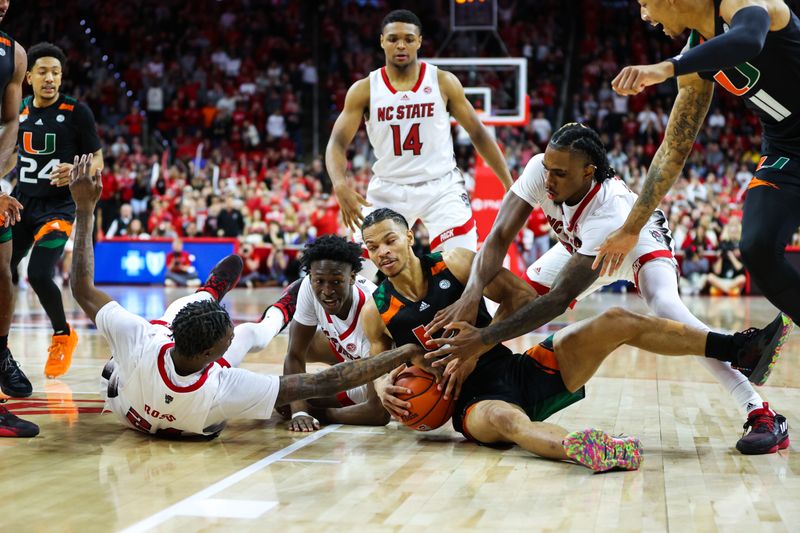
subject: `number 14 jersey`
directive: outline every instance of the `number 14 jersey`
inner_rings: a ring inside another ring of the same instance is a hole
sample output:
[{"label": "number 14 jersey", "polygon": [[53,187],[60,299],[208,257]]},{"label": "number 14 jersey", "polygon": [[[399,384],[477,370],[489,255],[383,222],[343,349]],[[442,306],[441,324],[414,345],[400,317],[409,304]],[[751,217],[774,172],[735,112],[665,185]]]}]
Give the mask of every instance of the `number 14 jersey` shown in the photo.
[{"label": "number 14 jersey", "polygon": [[438,68],[432,64],[420,62],[418,79],[412,90],[400,91],[392,86],[385,67],[371,72],[369,76],[370,88],[370,106],[366,124],[367,133],[377,159],[372,169],[375,176],[385,180],[403,183],[417,183],[444,176],[456,168],[451,131],[451,118],[441,94],[438,79]]}]

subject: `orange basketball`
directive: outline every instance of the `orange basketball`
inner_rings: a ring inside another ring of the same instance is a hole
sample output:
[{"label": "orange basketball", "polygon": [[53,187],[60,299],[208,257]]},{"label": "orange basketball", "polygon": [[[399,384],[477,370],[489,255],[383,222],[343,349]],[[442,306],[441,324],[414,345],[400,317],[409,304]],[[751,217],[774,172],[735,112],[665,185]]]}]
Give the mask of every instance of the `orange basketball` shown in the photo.
[{"label": "orange basketball", "polygon": [[439,391],[433,375],[415,367],[410,367],[398,376],[395,385],[412,390],[411,394],[398,394],[397,397],[410,403],[409,414],[402,419],[402,423],[412,429],[420,431],[430,431],[443,425],[451,418],[454,408],[454,403],[452,398],[446,401],[442,397],[443,393]]}]

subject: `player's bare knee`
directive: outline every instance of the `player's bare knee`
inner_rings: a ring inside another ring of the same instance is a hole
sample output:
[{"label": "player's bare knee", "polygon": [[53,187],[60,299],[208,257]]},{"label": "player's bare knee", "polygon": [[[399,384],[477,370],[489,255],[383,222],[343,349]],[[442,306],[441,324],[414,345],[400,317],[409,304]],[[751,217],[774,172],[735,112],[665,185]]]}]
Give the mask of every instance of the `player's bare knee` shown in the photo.
[{"label": "player's bare knee", "polygon": [[509,406],[505,405],[493,405],[487,409],[486,415],[489,422],[497,432],[506,437],[509,437],[519,432],[521,419],[520,412]]}]

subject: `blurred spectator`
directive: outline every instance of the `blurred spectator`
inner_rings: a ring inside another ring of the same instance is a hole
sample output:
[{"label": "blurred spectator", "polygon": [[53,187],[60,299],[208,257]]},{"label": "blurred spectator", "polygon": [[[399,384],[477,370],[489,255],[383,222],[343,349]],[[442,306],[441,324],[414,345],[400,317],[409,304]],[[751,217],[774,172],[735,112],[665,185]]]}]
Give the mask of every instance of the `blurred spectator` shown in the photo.
[{"label": "blurred spectator", "polygon": [[219,213],[217,217],[218,233],[221,232],[220,236],[229,237],[238,237],[243,234],[244,226],[244,220],[241,210],[236,205],[236,201],[233,196],[228,196],[225,202],[225,206]]},{"label": "blurred spectator", "polygon": [[123,204],[120,209],[120,214],[111,224],[106,234],[106,238],[112,238],[116,236],[126,236],[129,226],[133,220],[133,210],[130,204]]},{"label": "blurred spectator", "polygon": [[697,251],[693,246],[684,250],[684,256],[681,268],[682,276],[680,280],[681,293],[685,295],[698,295],[703,291],[706,285],[709,269],[709,262],[705,257],[698,255]]},{"label": "blurred spectator", "polygon": [[261,260],[259,256],[255,254],[254,248],[252,244],[247,243],[242,245],[239,252],[243,260],[244,264],[242,275],[237,286],[251,288],[260,284],[267,282],[269,278],[261,270]]},{"label": "blurred spectator", "polygon": [[177,238],[172,242],[172,251],[167,255],[166,260],[165,286],[170,287],[180,286],[181,287],[198,287],[201,283],[197,274],[196,269],[193,265],[195,257],[183,250],[183,242]]},{"label": "blurred spectator", "polygon": [[723,229],[719,246],[719,257],[715,262],[708,276],[708,280],[710,287],[710,295],[715,296],[721,295],[736,296],[741,294],[746,284],[746,278],[739,248],[739,240],[741,233],[741,227],[739,221],[734,221]]}]

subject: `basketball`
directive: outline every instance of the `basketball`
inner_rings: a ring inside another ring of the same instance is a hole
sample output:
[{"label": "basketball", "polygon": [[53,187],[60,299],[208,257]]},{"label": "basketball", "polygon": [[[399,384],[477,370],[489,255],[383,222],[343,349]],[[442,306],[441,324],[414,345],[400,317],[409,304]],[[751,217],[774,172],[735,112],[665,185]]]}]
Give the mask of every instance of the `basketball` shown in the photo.
[{"label": "basketball", "polygon": [[397,394],[398,398],[409,402],[412,406],[408,409],[409,414],[402,419],[402,423],[412,429],[419,431],[428,431],[439,428],[449,420],[453,414],[454,404],[452,397],[446,402],[443,398],[443,394],[436,385],[435,377],[431,374],[416,367],[410,367],[398,376],[395,385],[412,390],[411,394]]}]

